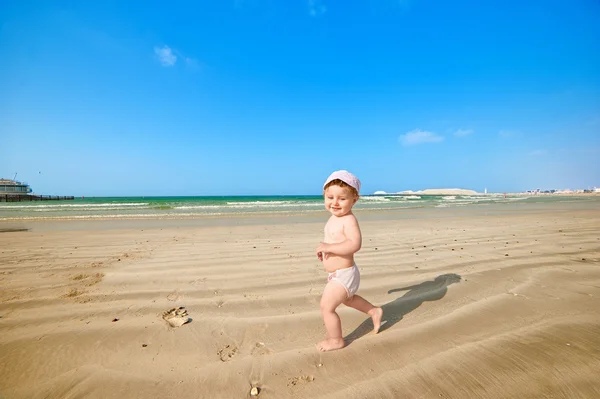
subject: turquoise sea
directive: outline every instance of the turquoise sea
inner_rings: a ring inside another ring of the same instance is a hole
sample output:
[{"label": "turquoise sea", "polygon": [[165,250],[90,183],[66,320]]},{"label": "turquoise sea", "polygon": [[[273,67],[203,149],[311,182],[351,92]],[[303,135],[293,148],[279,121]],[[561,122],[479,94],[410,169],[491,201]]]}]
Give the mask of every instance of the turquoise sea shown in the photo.
[{"label": "turquoise sea", "polygon": [[[273,213],[278,214],[297,214],[323,211],[323,196],[206,196],[204,197],[88,197],[65,201],[43,201],[8,203],[0,203],[0,221],[5,220],[87,219],[180,218],[210,216],[229,216],[247,214]],[[505,196],[501,194],[473,195],[448,195],[444,196],[428,195],[370,195],[362,196],[355,208],[360,209],[368,209],[391,210],[417,208],[433,208],[497,205],[517,203],[590,201],[596,201],[591,197],[549,196]]]}]

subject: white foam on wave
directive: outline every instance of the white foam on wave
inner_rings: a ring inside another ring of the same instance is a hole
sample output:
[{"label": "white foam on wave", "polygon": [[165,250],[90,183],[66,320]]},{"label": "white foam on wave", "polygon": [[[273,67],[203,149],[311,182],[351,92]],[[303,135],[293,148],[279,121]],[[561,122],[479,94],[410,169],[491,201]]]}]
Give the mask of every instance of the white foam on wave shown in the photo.
[{"label": "white foam on wave", "polygon": [[56,208],[60,209],[65,208],[67,209],[72,208],[98,208],[114,206],[125,207],[129,207],[148,206],[150,203],[108,203],[86,204],[47,204],[41,205],[22,202],[14,205],[0,205],[0,209],[22,209],[27,210],[39,208],[45,209],[52,208]]},{"label": "white foam on wave", "polygon": [[27,209],[27,211],[36,212],[71,212],[75,213],[87,211],[92,212],[110,211],[119,210],[129,210],[134,211],[148,208],[135,208],[119,206],[105,206],[107,207],[83,208],[68,209],[62,208],[45,208]]},{"label": "white foam on wave", "polygon": [[272,204],[286,204],[295,203],[292,201],[243,201],[239,202],[227,202],[227,205],[245,205],[249,204],[251,205]]},{"label": "white foam on wave", "polygon": [[258,202],[248,203],[241,202],[236,205],[231,205],[234,203],[227,203],[227,205],[222,204],[216,205],[196,205],[176,206],[172,209],[249,209],[272,208],[282,208],[305,207],[320,207],[323,205],[320,203],[291,203],[293,202],[286,203],[282,202],[275,204],[272,202],[266,202],[256,203]]},{"label": "white foam on wave", "polygon": [[361,196],[360,199],[363,200],[371,202],[391,202],[391,200],[390,199],[383,196]]},{"label": "white foam on wave", "polygon": [[164,214],[153,213],[149,214],[119,214],[85,215],[74,215],[52,216],[40,217],[36,216],[34,217],[30,216],[22,217],[10,217],[0,218],[0,221],[36,220],[74,220],[97,219],[119,219],[142,218],[158,219],[171,217],[176,218],[188,216],[188,217],[199,216],[214,216],[223,215],[223,213],[205,213],[201,214],[195,213],[174,213]]}]

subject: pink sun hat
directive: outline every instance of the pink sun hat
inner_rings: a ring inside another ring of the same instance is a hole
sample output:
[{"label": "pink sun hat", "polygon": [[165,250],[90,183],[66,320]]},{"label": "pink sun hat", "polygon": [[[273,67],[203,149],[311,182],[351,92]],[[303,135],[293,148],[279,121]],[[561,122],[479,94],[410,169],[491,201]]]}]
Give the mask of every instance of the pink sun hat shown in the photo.
[{"label": "pink sun hat", "polygon": [[328,177],[323,186],[323,189],[325,189],[325,186],[330,182],[336,179],[338,179],[344,182],[352,187],[356,189],[357,193],[359,193],[361,184],[360,180],[356,176],[349,172],[345,170],[339,170],[334,172]]}]

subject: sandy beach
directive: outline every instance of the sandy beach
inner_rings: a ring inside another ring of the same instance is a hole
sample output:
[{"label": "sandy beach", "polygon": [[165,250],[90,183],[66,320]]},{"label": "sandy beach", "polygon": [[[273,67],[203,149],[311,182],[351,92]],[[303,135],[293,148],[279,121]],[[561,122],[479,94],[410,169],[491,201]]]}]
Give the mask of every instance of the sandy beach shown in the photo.
[{"label": "sandy beach", "polygon": [[[318,303],[327,277],[313,251],[321,238],[327,214],[170,220],[82,221],[0,223],[0,398],[247,398],[256,386],[262,398],[600,398],[600,201],[581,206],[576,203],[555,203],[532,208],[516,205],[501,208],[404,210],[396,212],[365,211],[357,213],[363,233],[363,248],[355,257],[362,275],[360,294],[385,310],[381,334],[370,334],[370,320],[355,310],[341,307],[340,315],[348,346],[336,352],[319,353],[314,346],[325,334]],[[161,313],[184,305],[192,321],[177,328],[169,327]]]}]

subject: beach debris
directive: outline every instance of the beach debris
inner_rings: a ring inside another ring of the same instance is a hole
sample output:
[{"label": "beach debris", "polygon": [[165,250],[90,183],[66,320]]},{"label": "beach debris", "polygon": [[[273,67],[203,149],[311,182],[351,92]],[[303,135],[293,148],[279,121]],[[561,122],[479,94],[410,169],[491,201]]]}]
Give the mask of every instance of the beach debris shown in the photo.
[{"label": "beach debris", "polygon": [[147,344],[142,344],[142,348],[143,346],[144,348],[148,346]]},{"label": "beach debris", "polygon": [[259,395],[259,391],[258,387],[252,387],[250,391],[250,395],[253,396],[257,396]]},{"label": "beach debris", "polygon": [[165,312],[164,312],[162,316],[164,320],[168,322],[171,327],[179,327],[187,323],[191,322],[191,319],[188,315],[186,308],[182,306],[177,308],[173,308]]},{"label": "beach debris", "polygon": [[119,320],[119,318],[115,318],[111,321],[114,322],[120,321]]}]

